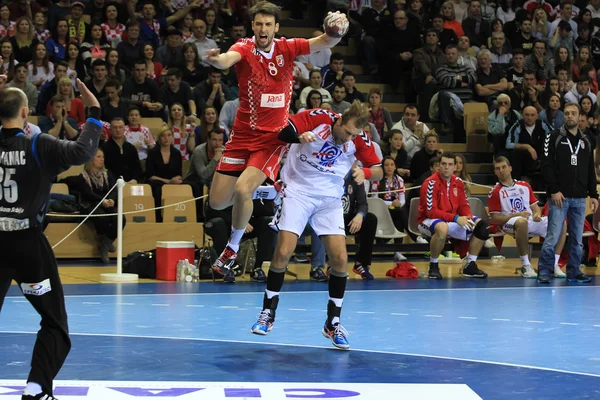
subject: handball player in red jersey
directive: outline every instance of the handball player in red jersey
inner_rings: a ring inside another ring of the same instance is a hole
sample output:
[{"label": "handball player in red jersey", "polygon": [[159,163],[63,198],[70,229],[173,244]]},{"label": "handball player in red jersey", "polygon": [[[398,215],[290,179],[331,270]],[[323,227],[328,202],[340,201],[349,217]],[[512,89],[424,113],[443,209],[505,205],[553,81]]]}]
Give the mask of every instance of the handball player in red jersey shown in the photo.
[{"label": "handball player in red jersey", "polygon": [[231,278],[230,270],[236,259],[240,241],[253,213],[253,196],[258,187],[267,179],[275,182],[281,159],[286,151],[286,144],[277,138],[279,132],[287,126],[293,83],[293,70],[295,57],[335,46],[348,30],[348,21],[345,15],[338,12],[328,14],[324,21],[324,35],[310,39],[274,39],[275,33],[279,31],[280,7],[262,0],[249,10],[252,21],[254,37],[241,39],[222,55],[218,49],[209,49],[203,60],[221,70],[235,65],[238,78],[240,104],[231,133],[211,184],[209,199],[212,209],[221,210],[233,205],[231,237],[225,249],[213,266],[214,271]]}]

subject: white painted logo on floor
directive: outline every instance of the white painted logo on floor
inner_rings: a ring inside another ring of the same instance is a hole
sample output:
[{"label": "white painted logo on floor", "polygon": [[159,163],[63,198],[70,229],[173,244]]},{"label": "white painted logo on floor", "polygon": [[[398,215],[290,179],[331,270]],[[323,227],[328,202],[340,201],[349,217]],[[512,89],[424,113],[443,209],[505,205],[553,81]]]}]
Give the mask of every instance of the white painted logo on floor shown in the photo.
[{"label": "white painted logo on floor", "polygon": [[[371,400],[392,399],[412,400],[433,399],[456,400],[482,400],[479,396],[465,384],[361,384],[339,383],[273,383],[197,382],[146,382],[124,381],[56,381],[54,395],[62,400],[77,400],[81,399],[94,400],[130,400],[134,398],[143,398],[152,397],[168,400],[174,399],[181,400],[262,399],[275,400],[298,399],[334,399]],[[0,380],[0,400],[19,400],[24,385],[24,381],[12,380]]]}]

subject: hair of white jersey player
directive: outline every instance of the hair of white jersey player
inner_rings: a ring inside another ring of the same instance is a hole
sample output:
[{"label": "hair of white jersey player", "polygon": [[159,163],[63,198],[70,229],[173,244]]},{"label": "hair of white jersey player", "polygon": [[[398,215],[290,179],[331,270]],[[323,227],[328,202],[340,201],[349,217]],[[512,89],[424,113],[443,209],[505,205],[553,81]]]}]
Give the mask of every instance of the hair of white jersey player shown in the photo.
[{"label": "hair of white jersey player", "polygon": [[342,117],[342,124],[346,124],[350,121],[354,119],[356,127],[362,127],[368,122],[369,118],[369,108],[368,104],[364,104],[358,100],[355,100],[348,109],[343,112]]}]

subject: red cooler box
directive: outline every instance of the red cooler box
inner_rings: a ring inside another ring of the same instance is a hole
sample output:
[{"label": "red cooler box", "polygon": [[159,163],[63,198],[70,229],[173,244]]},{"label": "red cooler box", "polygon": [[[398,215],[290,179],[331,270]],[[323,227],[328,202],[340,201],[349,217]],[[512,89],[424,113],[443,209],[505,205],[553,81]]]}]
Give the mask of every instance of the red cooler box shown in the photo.
[{"label": "red cooler box", "polygon": [[178,261],[187,259],[190,263],[194,264],[195,246],[194,242],[180,241],[156,241],[156,278],[159,280],[172,281],[176,281],[177,267]]}]

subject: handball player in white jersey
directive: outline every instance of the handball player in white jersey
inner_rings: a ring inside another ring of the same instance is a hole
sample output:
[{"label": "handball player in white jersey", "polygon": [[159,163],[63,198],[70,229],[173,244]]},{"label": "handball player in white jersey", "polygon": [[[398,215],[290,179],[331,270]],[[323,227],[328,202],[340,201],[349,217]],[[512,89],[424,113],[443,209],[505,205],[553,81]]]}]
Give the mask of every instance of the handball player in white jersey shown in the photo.
[{"label": "handball player in white jersey", "polygon": [[268,178],[275,181],[281,159],[286,151],[286,144],[277,139],[277,135],[287,124],[293,84],[294,61],[295,57],[334,47],[348,30],[348,21],[345,15],[338,13],[329,13],[324,21],[325,34],[311,39],[273,39],[279,29],[280,7],[266,1],[260,1],[248,11],[251,15],[254,38],[242,38],[224,54],[220,54],[218,49],[209,50],[202,60],[222,70],[235,65],[240,87],[239,95],[240,103],[231,133],[213,179],[209,197],[210,205],[213,209],[221,210],[233,205],[231,237],[225,249],[212,267],[216,272],[225,275],[229,272],[237,256],[240,241],[253,211],[253,195],[258,187]]},{"label": "handball player in white jersey", "polygon": [[380,180],[383,175],[381,161],[375,152],[373,144],[360,128],[368,121],[369,107],[356,100],[342,115],[323,109],[313,109],[298,114],[289,120],[289,126],[281,131],[279,138],[285,142],[292,143],[282,173],[283,184],[281,203],[271,225],[279,231],[277,245],[269,270],[262,311],[258,320],[251,329],[252,333],[266,335],[272,328],[287,265],[306,224],[310,223],[313,230],[322,239],[328,253],[330,262],[329,297],[326,320],[322,332],[337,348],[348,349],[347,333],[340,324],[341,309],[346,285],[348,265],[345,238],[345,225],[341,200],[344,190],[344,179],[357,158],[365,168],[353,168],[352,175],[357,184],[363,184],[365,180]]},{"label": "handball player in white jersey", "polygon": [[[514,180],[511,174],[512,168],[508,159],[502,156],[496,158],[494,162],[494,172],[499,181],[488,194],[488,207],[491,219],[492,230],[497,227],[507,234],[514,235],[521,260],[521,277],[536,279],[537,275],[531,265],[529,258],[529,236],[539,236],[545,238],[548,230],[548,217],[543,216],[536,197],[531,187],[527,182]],[[560,268],[558,261],[566,240],[566,231],[564,227],[555,251],[555,262],[553,274],[555,278],[567,278]]]}]

